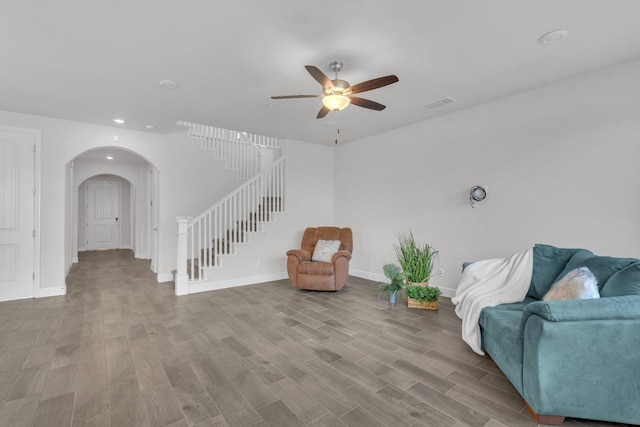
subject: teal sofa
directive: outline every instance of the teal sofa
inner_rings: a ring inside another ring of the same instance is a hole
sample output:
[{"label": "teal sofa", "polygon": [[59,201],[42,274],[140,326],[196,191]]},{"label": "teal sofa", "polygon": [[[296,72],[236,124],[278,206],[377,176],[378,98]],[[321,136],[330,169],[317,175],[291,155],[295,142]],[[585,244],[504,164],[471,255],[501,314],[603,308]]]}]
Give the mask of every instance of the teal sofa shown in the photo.
[{"label": "teal sofa", "polygon": [[[484,308],[479,319],[483,347],[525,400],[528,410],[539,423],[560,425],[567,417],[640,424],[640,260],[632,258],[619,258],[596,256],[589,251],[581,249],[564,249],[546,245],[535,245],[531,285],[524,301]],[[597,277],[601,299],[542,301],[543,296],[555,281],[571,270],[583,266],[588,267]]]}]

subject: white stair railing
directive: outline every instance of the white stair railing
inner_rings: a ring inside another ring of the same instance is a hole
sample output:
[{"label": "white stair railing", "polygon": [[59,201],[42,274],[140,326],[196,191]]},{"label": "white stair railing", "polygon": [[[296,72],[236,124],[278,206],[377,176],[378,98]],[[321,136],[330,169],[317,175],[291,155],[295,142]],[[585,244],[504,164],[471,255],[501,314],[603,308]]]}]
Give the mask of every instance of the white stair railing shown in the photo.
[{"label": "white stair railing", "polygon": [[258,173],[261,167],[260,156],[264,155],[263,148],[280,149],[281,141],[277,138],[243,132],[183,121],[178,121],[175,125],[188,128],[188,137],[200,139],[202,148],[213,151],[215,159],[225,160],[227,168],[238,171],[238,179],[249,179]]},{"label": "white stair railing", "polygon": [[281,157],[269,166],[211,207],[193,219],[182,217],[178,218],[178,260],[176,279],[176,295],[188,293],[189,282],[205,280],[205,269],[219,267],[222,256],[237,254],[237,244],[248,242],[250,233],[262,231],[262,223],[273,221],[274,213],[284,211],[284,182],[285,159]]}]

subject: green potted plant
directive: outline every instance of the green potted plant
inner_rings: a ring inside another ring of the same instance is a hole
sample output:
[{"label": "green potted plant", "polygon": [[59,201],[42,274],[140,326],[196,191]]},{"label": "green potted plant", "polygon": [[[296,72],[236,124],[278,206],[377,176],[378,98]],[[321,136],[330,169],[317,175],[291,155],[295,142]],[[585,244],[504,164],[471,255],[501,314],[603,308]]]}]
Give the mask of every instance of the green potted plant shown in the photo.
[{"label": "green potted plant", "polygon": [[398,234],[398,244],[394,248],[397,262],[403,271],[408,285],[419,283],[427,287],[429,279],[432,275],[435,263],[438,258],[438,251],[428,244],[423,244],[417,243],[412,232],[406,233],[402,233]]},{"label": "green potted plant", "polygon": [[389,301],[392,305],[396,303],[397,293],[399,291],[404,287],[404,274],[402,270],[398,265],[394,264],[385,264],[383,267],[383,271],[385,275],[389,280],[389,282],[383,282],[379,284],[379,292],[382,293],[386,292],[389,297]]},{"label": "green potted plant", "polygon": [[405,292],[407,296],[407,306],[410,308],[417,308],[431,310],[438,310],[439,306],[439,298],[441,294],[441,290],[437,287],[432,287],[417,285],[406,285]]}]

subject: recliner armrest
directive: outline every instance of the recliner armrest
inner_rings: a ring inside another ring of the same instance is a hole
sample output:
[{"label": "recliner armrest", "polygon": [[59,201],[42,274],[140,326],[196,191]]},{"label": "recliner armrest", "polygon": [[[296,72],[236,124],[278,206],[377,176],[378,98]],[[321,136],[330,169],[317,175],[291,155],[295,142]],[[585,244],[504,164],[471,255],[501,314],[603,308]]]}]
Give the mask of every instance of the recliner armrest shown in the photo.
[{"label": "recliner armrest", "polygon": [[351,258],[351,253],[345,250],[340,250],[333,254],[331,261],[333,263],[335,263],[338,258],[343,257],[347,258],[347,260],[350,260]]},{"label": "recliner armrest", "polygon": [[524,307],[520,325],[520,335],[524,335],[525,326],[530,316],[536,315],[547,321],[556,322],[562,322],[592,320],[623,319],[640,319],[640,295],[626,295],[628,296],[608,297],[593,299],[541,301],[532,302]]},{"label": "recliner armrest", "polygon": [[309,251],[302,249],[292,249],[287,252],[287,256],[294,256],[299,259],[297,260],[300,262],[307,261],[311,260],[311,254]]}]

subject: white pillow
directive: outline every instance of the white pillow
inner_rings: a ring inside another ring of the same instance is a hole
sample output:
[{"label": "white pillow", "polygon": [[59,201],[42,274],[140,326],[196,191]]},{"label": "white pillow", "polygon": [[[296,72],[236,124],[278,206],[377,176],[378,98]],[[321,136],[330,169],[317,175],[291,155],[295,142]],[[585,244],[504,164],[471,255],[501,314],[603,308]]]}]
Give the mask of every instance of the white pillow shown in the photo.
[{"label": "white pillow", "polygon": [[561,279],[554,283],[543,299],[544,301],[553,300],[584,299],[600,298],[597,284],[597,280],[591,271],[586,267],[579,267],[569,272]]},{"label": "white pillow", "polygon": [[336,240],[318,240],[314,249],[312,257],[312,261],[330,262],[333,255],[339,250],[342,241]]}]

